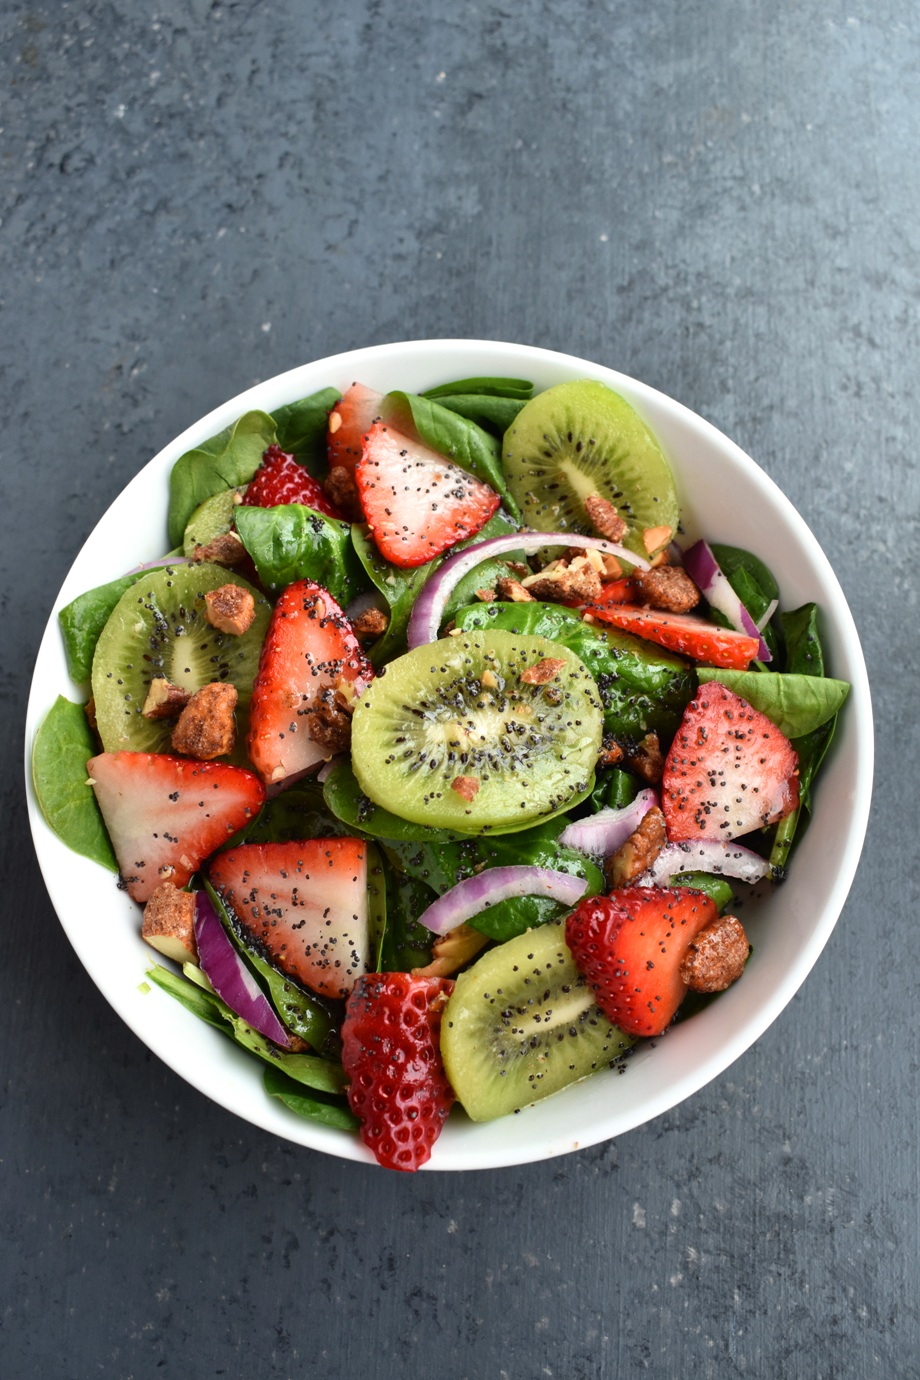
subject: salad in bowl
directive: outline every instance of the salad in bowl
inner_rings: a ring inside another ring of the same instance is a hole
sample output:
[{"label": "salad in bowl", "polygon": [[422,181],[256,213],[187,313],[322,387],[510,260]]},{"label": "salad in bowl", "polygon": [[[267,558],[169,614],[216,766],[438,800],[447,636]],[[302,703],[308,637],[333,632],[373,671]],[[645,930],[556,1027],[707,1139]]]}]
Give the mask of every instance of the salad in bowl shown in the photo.
[{"label": "salad in bowl", "polygon": [[82,550],[60,595],[38,657],[29,712],[30,799],[37,851],[54,904],[77,953],[112,1004],[149,1046],[203,1092],[257,1124],[306,1145],[399,1170],[496,1166],[559,1154],[639,1125],[703,1085],[757,1038],[801,984],[837,919],[859,858],[871,787],[871,716],[859,643],[836,579],[805,524],[755,464],[703,420],[641,384],[587,362],[521,346],[445,341],[377,347],[317,362],[256,387],[201,421],[155,458],[114,503]]}]

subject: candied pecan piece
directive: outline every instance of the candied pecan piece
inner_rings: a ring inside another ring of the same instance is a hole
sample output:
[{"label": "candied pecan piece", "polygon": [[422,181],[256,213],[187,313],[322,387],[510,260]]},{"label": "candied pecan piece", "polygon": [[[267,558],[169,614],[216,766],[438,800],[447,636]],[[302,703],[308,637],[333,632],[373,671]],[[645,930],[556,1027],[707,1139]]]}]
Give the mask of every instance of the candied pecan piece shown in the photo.
[{"label": "candied pecan piece", "polygon": [[177,718],[188,703],[191,697],[191,692],[172,683],[166,677],[158,676],[151,680],[141,713],[148,720],[156,721],[171,718]]},{"label": "candied pecan piece", "polygon": [[601,595],[602,583],[600,574],[594,563],[586,558],[580,557],[570,563],[558,562],[538,573],[523,580],[523,586],[532,597],[544,601],[577,600],[588,603]]},{"label": "candied pecan piece", "polygon": [[358,638],[363,642],[374,641],[385,632],[389,621],[388,616],[383,610],[376,608],[370,608],[355,617],[352,623],[353,630]]},{"label": "candied pecan piece", "polygon": [[193,695],[181,713],[172,734],[171,740],[174,751],[201,760],[210,760],[231,753],[235,742],[235,726],[234,715],[238,697],[236,689],[231,683],[213,682],[204,686]]},{"label": "candied pecan piece", "polygon": [[489,942],[488,937],[466,924],[462,924],[450,932],[437,938],[432,947],[432,961],[424,967],[412,970],[412,976],[449,977],[455,973],[482,949]]},{"label": "candied pecan piece", "polygon": [[[343,466],[335,466],[330,471],[323,483],[324,492],[337,509],[349,520],[359,522],[365,520],[353,471]],[[333,412],[330,417],[330,429],[334,418],[339,416]]]},{"label": "candied pecan piece", "polygon": [[451,783],[451,788],[460,798],[469,803],[476,797],[480,788],[480,780],[474,776],[456,776]]},{"label": "candied pecan piece", "polygon": [[663,773],[665,759],[661,749],[657,733],[649,732],[636,746],[627,748],[626,752],[627,766],[650,785],[660,785]]},{"label": "candied pecan piece", "polygon": [[198,959],[194,925],[195,920],[196,900],[194,893],[181,890],[166,879],[154,890],[144,908],[141,936],[154,949],[178,963],[190,962],[197,963]]},{"label": "candied pecan piece", "polygon": [[228,567],[236,566],[244,560],[247,554],[246,549],[238,535],[234,530],[219,535],[204,545],[200,544],[195,547],[191,558],[193,562],[209,562]]},{"label": "candied pecan piece", "polygon": [[566,665],[565,660],[560,658],[545,657],[525,669],[520,676],[521,682],[528,684],[541,685],[553,680]]},{"label": "candied pecan piece", "polygon": [[208,622],[219,631],[235,636],[242,636],[250,628],[255,616],[255,601],[251,592],[233,583],[229,583],[212,590],[206,591],[204,596],[206,607],[205,615]]},{"label": "candied pecan piece", "polygon": [[652,865],[666,844],[666,829],[664,815],[657,806],[653,806],[645,815],[634,833],[612,854],[605,859],[603,868],[608,887],[613,890],[627,885]]},{"label": "candied pecan piece", "polygon": [[691,990],[705,993],[723,991],[741,976],[750,953],[750,946],[741,923],[733,915],[723,915],[705,926],[694,939],[680,965],[680,978]]},{"label": "candied pecan piece", "polygon": [[700,592],[691,578],[681,567],[663,565],[645,572],[636,571],[631,579],[640,603],[665,612],[686,613],[696,607],[700,600]]},{"label": "candied pecan piece", "polygon": [[509,577],[500,577],[496,583],[496,594],[500,600],[514,602],[522,602],[535,601],[535,596],[530,593],[519,581]]},{"label": "candied pecan piece", "polygon": [[600,535],[615,543],[620,543],[628,530],[628,525],[618,512],[614,504],[597,494],[591,494],[584,501],[585,510],[592,524]]}]

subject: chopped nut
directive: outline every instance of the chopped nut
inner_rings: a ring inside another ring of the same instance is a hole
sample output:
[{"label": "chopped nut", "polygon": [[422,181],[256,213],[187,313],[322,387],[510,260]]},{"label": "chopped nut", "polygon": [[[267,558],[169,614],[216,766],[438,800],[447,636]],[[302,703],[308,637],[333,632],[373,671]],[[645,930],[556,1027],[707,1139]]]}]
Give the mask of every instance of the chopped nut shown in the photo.
[{"label": "chopped nut", "polygon": [[661,750],[657,733],[651,732],[644,737],[635,747],[627,748],[626,755],[628,767],[650,785],[657,785],[661,782],[665,760]]},{"label": "chopped nut", "polygon": [[478,778],[467,776],[457,776],[451,783],[451,788],[460,798],[469,803],[476,797],[480,788],[480,782]]},{"label": "chopped nut", "polygon": [[412,970],[414,976],[448,977],[456,972],[482,949],[489,942],[487,937],[466,924],[462,924],[448,933],[435,939],[432,949],[432,961],[425,967]]},{"label": "chopped nut", "polygon": [[342,418],[340,413],[337,409],[333,409],[328,418],[328,432],[333,435],[339,430],[342,424]]},{"label": "chopped nut", "polygon": [[519,677],[522,682],[528,684],[542,685],[554,679],[566,664],[565,659],[545,657],[525,669]]},{"label": "chopped nut", "polygon": [[659,548],[667,545],[671,541],[673,534],[672,527],[662,525],[643,530],[643,542],[646,552],[650,554]]},{"label": "chopped nut", "polygon": [[178,717],[191,698],[191,692],[173,684],[166,677],[158,676],[151,681],[141,712],[142,716],[149,720],[154,721]]},{"label": "chopped nut", "polygon": [[356,635],[362,642],[375,640],[386,631],[389,621],[388,615],[383,611],[377,608],[369,608],[357,616],[351,624]]},{"label": "chopped nut", "polygon": [[247,555],[245,547],[236,532],[230,531],[219,535],[204,545],[198,544],[191,555],[194,562],[210,562],[228,567],[232,567],[241,563]]},{"label": "chopped nut", "polygon": [[598,767],[610,768],[622,761],[624,756],[624,751],[621,745],[611,738],[605,737],[597,763]]},{"label": "chopped nut", "polygon": [[495,600],[496,594],[494,589],[483,588],[475,591],[477,599],[478,599],[482,602],[491,602]]},{"label": "chopped nut", "polygon": [[631,579],[640,603],[664,611],[679,613],[690,612],[700,601],[700,592],[685,570],[677,566],[664,565],[644,572],[636,571]]},{"label": "chopped nut", "polygon": [[242,636],[251,626],[255,616],[255,601],[251,592],[235,584],[229,583],[205,592],[206,618],[210,625],[222,632],[235,636]]},{"label": "chopped nut", "polygon": [[750,946],[742,926],[735,916],[723,915],[705,926],[690,945],[679,969],[680,978],[691,990],[699,992],[714,992],[723,991],[741,976],[750,953]]},{"label": "chopped nut", "polygon": [[196,900],[194,893],[182,891],[169,881],[163,881],[152,893],[144,908],[141,936],[151,947],[179,964],[186,962],[198,963],[198,958],[194,927]]},{"label": "chopped nut", "polygon": [[603,553],[593,548],[588,550],[584,554],[586,559],[601,576],[604,572],[604,562]]},{"label": "chopped nut", "polygon": [[171,739],[174,751],[201,760],[211,760],[231,753],[235,742],[235,729],[234,714],[238,697],[236,689],[230,682],[213,682],[203,687],[192,696],[180,715]]},{"label": "chopped nut", "polygon": [[550,571],[544,570],[525,579],[522,585],[533,598],[546,601],[575,600],[589,602],[600,597],[602,585],[599,573],[588,559],[580,556],[568,565],[558,564]]},{"label": "chopped nut", "polygon": [[347,751],[350,745],[351,729],[351,717],[332,694],[327,698],[319,698],[312,710],[304,715],[304,720],[309,736],[322,748],[334,755]]},{"label": "chopped nut", "polygon": [[353,471],[343,466],[333,466],[323,484],[325,494],[341,513],[350,520],[360,522],[365,520]]},{"label": "chopped nut", "polygon": [[588,517],[600,536],[617,543],[621,542],[628,529],[628,525],[612,503],[597,494],[592,494],[585,499],[584,506]]},{"label": "chopped nut", "polygon": [[604,574],[607,580],[615,580],[622,577],[623,569],[622,565],[618,558],[608,553],[602,553]]},{"label": "chopped nut", "polygon": [[482,674],[480,678],[480,683],[483,688],[490,689],[498,688],[498,680],[493,671],[487,668]]},{"label": "chopped nut", "polygon": [[666,828],[663,813],[658,807],[652,807],[643,818],[636,830],[615,853],[611,854],[604,862],[604,872],[608,887],[612,890],[627,885],[650,867],[662,850],[666,842]]},{"label": "chopped nut", "polygon": [[535,601],[535,596],[528,592],[519,581],[509,577],[500,577],[496,583],[496,592],[499,600],[514,602],[524,602]]},{"label": "chopped nut", "polygon": [[530,567],[526,562],[508,561],[506,564],[508,569],[515,578],[523,579],[529,576],[533,573]]}]

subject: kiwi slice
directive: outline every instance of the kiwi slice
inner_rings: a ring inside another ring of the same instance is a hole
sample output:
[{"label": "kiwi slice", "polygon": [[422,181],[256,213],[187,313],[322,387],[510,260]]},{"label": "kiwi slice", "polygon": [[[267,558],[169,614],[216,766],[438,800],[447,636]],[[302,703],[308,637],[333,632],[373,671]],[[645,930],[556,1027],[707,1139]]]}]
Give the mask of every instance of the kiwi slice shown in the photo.
[{"label": "kiwi slice", "polygon": [[458,978],[443,1015],[440,1045],[446,1073],[460,1103],[473,1121],[485,1121],[514,1112],[615,1063],[635,1041],[604,1018],[596,1004],[592,990],[578,972],[564,938],[564,924],[550,923],[529,931],[490,950]]},{"label": "kiwi slice", "polygon": [[[612,503],[629,528],[621,543],[641,555],[652,554],[667,545],[677,528],[679,511],[674,479],[660,445],[644,421],[626,400],[603,384],[593,380],[577,380],[551,387],[526,404],[504,436],[503,463],[509,488],[520,507],[524,524],[538,531],[568,531],[589,535],[598,534],[585,509],[585,500],[594,494]],[[647,552],[642,533],[655,528],[670,529],[670,534]]]},{"label": "kiwi slice", "polygon": [[[92,688],[98,729],[105,751],[169,751],[173,721],[146,719],[141,713],[151,680],[159,675],[192,692],[213,681],[231,681],[238,691],[237,750],[230,760],[246,761],[243,748],[248,706],[271,611],[268,601],[239,576],[213,563],[160,567],[139,580],[125,592],[113,610],[99,638],[93,659]],[[248,589],[255,599],[255,617],[248,631],[240,637],[220,632],[206,620],[204,593],[229,583]]]},{"label": "kiwi slice", "polygon": [[244,488],[229,488],[212,495],[206,499],[195,509],[186,526],[183,538],[183,554],[187,557],[192,557],[197,546],[206,546],[212,541],[230,531],[233,523],[240,494],[244,492]]},{"label": "kiwi slice", "polygon": [[352,766],[361,790],[373,802],[405,820],[468,833],[522,827],[563,807],[586,788],[595,767],[601,743],[603,710],[595,681],[577,655],[549,639],[489,629],[451,636],[413,650],[390,663],[361,697],[352,719]]}]

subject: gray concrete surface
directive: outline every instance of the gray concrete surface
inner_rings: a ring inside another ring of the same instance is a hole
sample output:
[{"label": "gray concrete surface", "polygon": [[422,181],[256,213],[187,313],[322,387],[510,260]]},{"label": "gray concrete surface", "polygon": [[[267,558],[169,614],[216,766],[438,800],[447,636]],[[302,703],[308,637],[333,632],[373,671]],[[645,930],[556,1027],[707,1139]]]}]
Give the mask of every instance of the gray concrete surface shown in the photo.
[{"label": "gray concrete surface", "polygon": [[[7,1378],[444,1376],[444,1380],[590,1380],[600,1377],[906,1377],[919,1375],[917,1096],[918,1092],[916,582],[920,46],[915,5],[905,0],[752,1],[582,0],[533,4],[164,0],[7,0],[0,11],[0,510],[2,514],[3,898],[0,934],[0,1372]],[[324,1158],[275,1141],[205,1101],[152,1057],[110,1011],[68,948],[32,857],[23,805],[21,724],[32,659],[52,600],[78,548],[116,491],[183,426],[250,383],[308,359],[362,343],[444,335],[523,340],[591,357],[648,381],[712,420],[759,460],[801,510],[830,556],[859,623],[873,683],[878,727],[877,791],[864,861],[839,928],[804,989],[766,1036],[717,1082],[668,1115],[614,1143],[517,1171],[403,1178]]]}]

